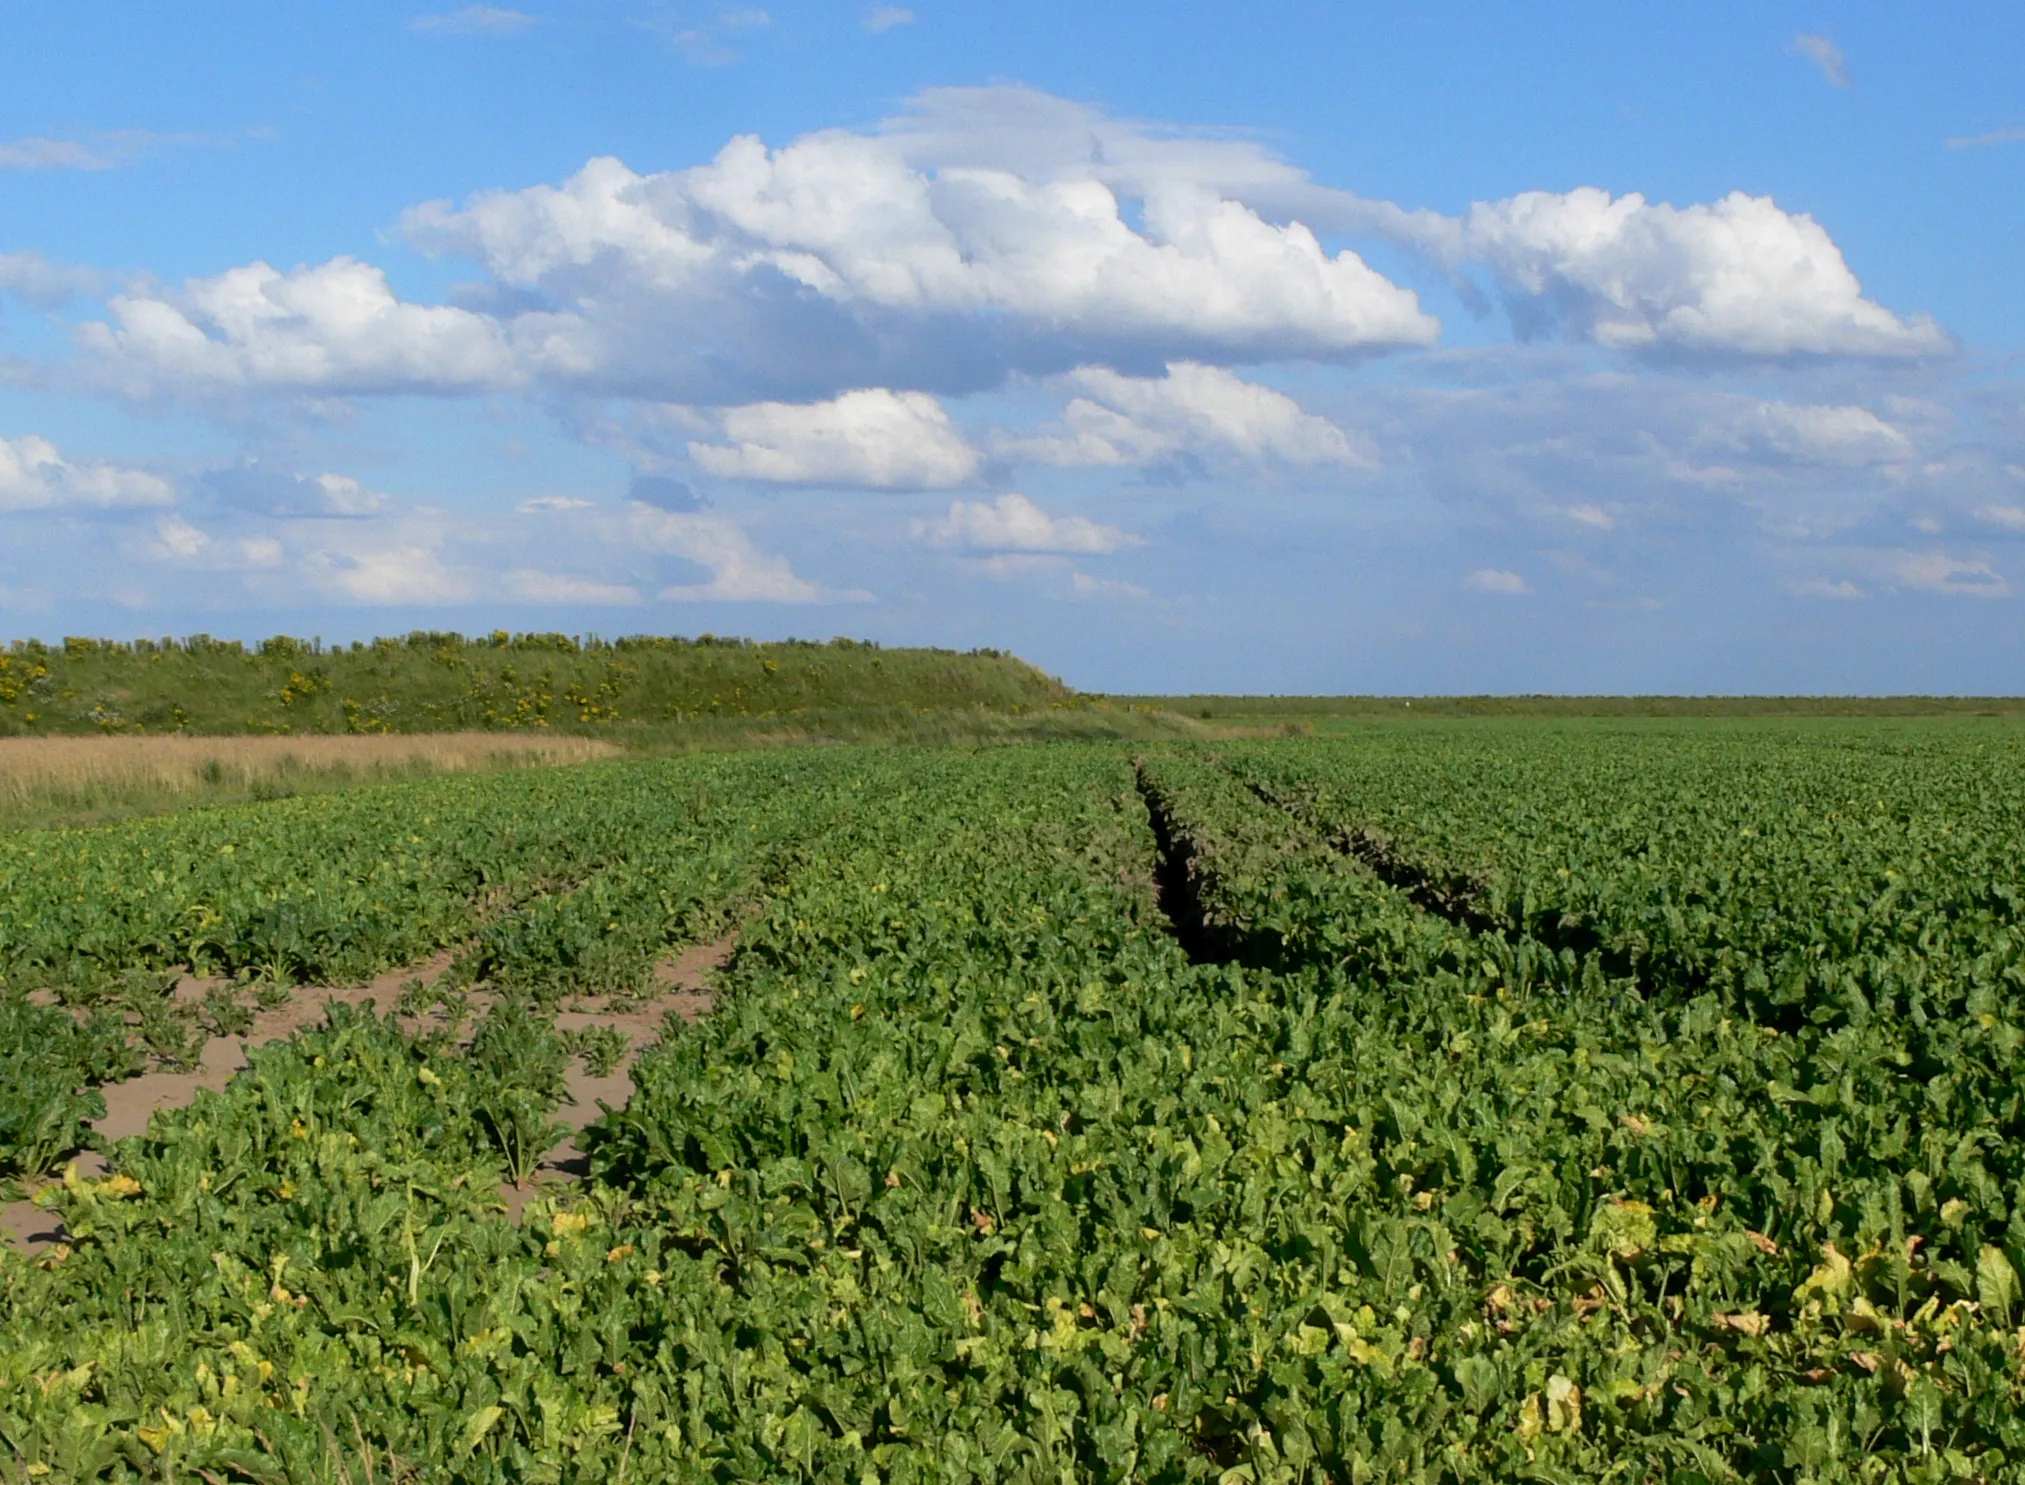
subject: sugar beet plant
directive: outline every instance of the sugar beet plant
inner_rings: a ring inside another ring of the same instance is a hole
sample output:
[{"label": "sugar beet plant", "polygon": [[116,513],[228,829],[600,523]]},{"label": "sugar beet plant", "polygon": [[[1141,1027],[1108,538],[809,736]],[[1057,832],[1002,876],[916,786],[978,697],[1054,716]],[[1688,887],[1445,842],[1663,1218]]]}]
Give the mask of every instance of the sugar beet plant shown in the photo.
[{"label": "sugar beet plant", "polygon": [[61,1011],[15,998],[0,998],[0,1182],[11,1176],[38,1175],[88,1138],[87,1121],[105,1115],[105,1103],[95,1086],[121,1078],[134,1069],[140,1057],[130,1046],[124,1023],[104,1013],[81,1022]]},{"label": "sugar beet plant", "polygon": [[503,977],[519,988],[584,991],[635,988],[662,948],[723,926],[763,853],[809,820],[824,792],[820,759],[785,755],[533,771],[502,777],[444,778],[317,798],[186,814],[87,831],[25,832],[0,840],[0,992],[54,988],[73,1004],[95,1004],[136,970],[179,970],[311,985],[354,983],[450,947],[469,946],[470,978]]},{"label": "sugar beet plant", "polygon": [[[40,1261],[0,1258],[0,1448],[38,1478],[581,1480],[1919,1480],[2012,1478],[2025,1464],[2025,1258],[2018,1013],[2001,840],[2020,755],[1972,734],[1889,735],[1639,734],[1652,777],[1762,803],[1735,871],[1694,807],[1655,784],[1640,852],[1630,784],[1587,796],[1615,834],[1555,866],[1515,820],[1589,840],[1563,733],[1417,734],[1428,753],[1315,744],[1131,757],[1103,748],[863,753],[697,765],[721,789],[743,769],[781,817],[719,1011],[636,1063],[634,1099],[584,1132],[596,1179],[515,1226],[498,1212],[507,1089],[532,1121],[548,1118],[557,1049],[505,1018],[466,1055],[358,1017],[259,1056],[252,1073],[115,1150],[116,1174],[52,1189],[73,1241]],[[1840,866],[1797,800],[1834,775],[1908,780],[1926,832],[1972,834],[1959,856],[1933,851],[1912,896],[1863,874],[1907,838],[1901,821],[1839,832]],[[1639,890],[1592,879],[1655,871],[1669,861],[1708,912],[1664,939]],[[1802,923],[1842,898],[1872,933],[1795,947]],[[698,825],[713,843],[758,822],[733,812]],[[1773,992],[1795,962],[1811,965],[1807,1000]]]},{"label": "sugar beet plant", "polygon": [[645,991],[655,963],[675,947],[714,937],[735,920],[779,847],[818,821],[831,789],[810,759],[783,755],[737,762],[559,770],[490,779],[448,779],[233,810],[198,812],[93,831],[27,832],[0,841],[0,1176],[37,1173],[91,1138],[84,1124],[104,1111],[93,1087],[156,1063],[179,1068],[193,1064],[207,1033],[243,1033],[246,1013],[230,988],[217,988],[195,1007],[170,994],[183,972],[255,981],[268,1004],[288,986],[347,984],[451,948],[453,988],[479,985],[550,1008],[565,995],[630,995]]}]

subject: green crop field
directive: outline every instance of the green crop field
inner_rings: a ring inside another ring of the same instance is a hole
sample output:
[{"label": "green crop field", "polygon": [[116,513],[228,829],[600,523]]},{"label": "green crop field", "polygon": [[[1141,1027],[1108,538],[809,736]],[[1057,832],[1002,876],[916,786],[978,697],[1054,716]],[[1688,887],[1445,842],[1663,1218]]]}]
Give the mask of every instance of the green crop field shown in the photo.
[{"label": "green crop field", "polygon": [[[1917,1481],[2025,1479],[2025,730],[1965,720],[1344,722],[1328,737],[723,753],[432,779],[76,830],[0,835],[0,1170],[65,1225],[60,1246],[0,1250],[0,1480],[381,1481]],[[310,997],[438,956],[450,965],[428,994],[484,1000],[461,1035],[344,1007],[106,1152],[105,1176],[64,1171],[118,1079],[178,1058],[234,995]],[[551,1146],[573,1044],[552,1017],[572,997],[647,1004],[671,955],[735,933],[714,1013],[667,1032],[632,1068],[633,1094],[579,1135],[589,1172],[510,1214],[503,1190]],[[192,973],[217,987],[201,1005],[169,993]]]}]

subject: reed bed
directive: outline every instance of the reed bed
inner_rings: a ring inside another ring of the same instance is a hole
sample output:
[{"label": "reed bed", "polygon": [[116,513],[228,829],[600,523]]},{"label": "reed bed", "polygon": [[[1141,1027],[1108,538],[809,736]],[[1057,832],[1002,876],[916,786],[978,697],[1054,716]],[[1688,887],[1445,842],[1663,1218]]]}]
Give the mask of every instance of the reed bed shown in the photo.
[{"label": "reed bed", "polygon": [[305,736],[133,736],[0,738],[0,828],[87,823],[204,803],[234,803],[439,773],[579,763],[618,755],[625,750],[606,740],[569,736],[468,732],[436,734]]}]

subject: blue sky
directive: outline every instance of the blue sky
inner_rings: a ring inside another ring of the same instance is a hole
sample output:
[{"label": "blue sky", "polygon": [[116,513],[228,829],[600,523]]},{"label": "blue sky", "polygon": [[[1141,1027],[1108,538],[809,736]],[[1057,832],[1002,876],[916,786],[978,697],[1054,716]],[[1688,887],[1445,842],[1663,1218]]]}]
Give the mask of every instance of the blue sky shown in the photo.
[{"label": "blue sky", "polygon": [[525,4],[133,5],[82,19],[76,7],[0,2],[0,629],[12,635],[298,632],[337,640],[417,627],[824,636],[1012,648],[1086,688],[1271,691],[2024,691],[2025,239],[2025,11],[1995,4],[1950,6],[1942,21],[1886,4],[900,5]]}]

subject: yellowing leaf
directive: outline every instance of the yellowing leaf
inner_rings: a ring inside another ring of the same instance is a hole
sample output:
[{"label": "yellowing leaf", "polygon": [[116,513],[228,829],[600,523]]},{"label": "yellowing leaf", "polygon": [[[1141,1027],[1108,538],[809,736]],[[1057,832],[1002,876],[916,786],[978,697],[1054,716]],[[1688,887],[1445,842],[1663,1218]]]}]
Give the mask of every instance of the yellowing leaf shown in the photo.
[{"label": "yellowing leaf", "polygon": [[466,1417],[460,1430],[460,1445],[462,1453],[469,1455],[504,1413],[499,1405],[491,1405],[475,1411]]},{"label": "yellowing leaf", "polygon": [[1795,1302],[1804,1306],[1809,1303],[1826,1304],[1839,1301],[1842,1296],[1849,1293],[1853,1285],[1853,1270],[1849,1259],[1838,1251],[1832,1242],[1822,1248],[1823,1262],[1812,1270],[1809,1276],[1794,1292]]},{"label": "yellowing leaf", "polygon": [[1651,1207],[1643,1202],[1624,1200],[1604,1203],[1598,1208],[1591,1225],[1591,1240],[1604,1252],[1623,1258],[1633,1258],[1653,1247],[1657,1240],[1657,1228]]},{"label": "yellowing leaf", "polygon": [[1549,1379],[1545,1392],[1546,1404],[1546,1426],[1550,1432],[1579,1432],[1582,1424],[1582,1392],[1580,1387],[1566,1376],[1558,1374]]},{"label": "yellowing leaf", "polygon": [[1983,1308],[2003,1324],[2008,1324],[2019,1298],[2019,1275],[2001,1248],[1986,1244],[1981,1247],[1976,1268],[1977,1296]]},{"label": "yellowing leaf", "polygon": [[1759,1312],[1752,1311],[1728,1314],[1720,1313],[1713,1314],[1711,1318],[1716,1324],[1753,1338],[1763,1337],[1771,1327],[1769,1317]]}]

